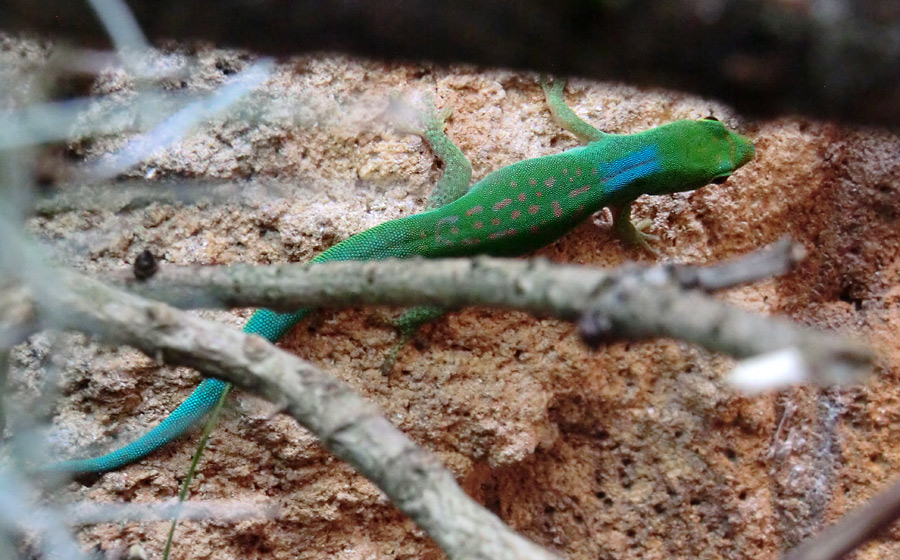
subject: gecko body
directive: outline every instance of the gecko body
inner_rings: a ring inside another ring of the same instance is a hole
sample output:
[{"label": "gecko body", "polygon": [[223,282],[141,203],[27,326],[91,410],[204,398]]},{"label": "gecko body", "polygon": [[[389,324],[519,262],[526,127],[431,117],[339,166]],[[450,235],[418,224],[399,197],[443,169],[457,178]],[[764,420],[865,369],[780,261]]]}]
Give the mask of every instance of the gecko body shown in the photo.
[{"label": "gecko body", "polygon": [[[630,224],[630,203],[643,194],[659,195],[696,189],[712,182],[720,183],[752,158],[755,150],[749,140],[731,131],[715,119],[681,120],[634,134],[605,134],[578,118],[561,102],[562,86],[545,87],[552,113],[571,131],[588,144],[561,153],[521,161],[492,172],[467,190],[471,169],[466,159],[444,134],[442,120],[432,117],[421,133],[446,165],[442,191],[465,194],[442,206],[421,213],[389,221],[348,238],[315,257],[313,263],[334,260],[373,260],[419,256],[429,258],[483,254],[511,256],[525,254],[555,241],[602,207],[612,207],[616,228],[627,240],[642,242],[641,234]],[[50,470],[75,473],[111,471],[134,462],[179,436],[213,408],[228,384],[216,379],[206,379],[162,422],[134,442],[101,457],[64,461],[50,465]],[[282,314],[263,309],[255,313],[242,330],[275,342],[312,310],[308,309]]]}]

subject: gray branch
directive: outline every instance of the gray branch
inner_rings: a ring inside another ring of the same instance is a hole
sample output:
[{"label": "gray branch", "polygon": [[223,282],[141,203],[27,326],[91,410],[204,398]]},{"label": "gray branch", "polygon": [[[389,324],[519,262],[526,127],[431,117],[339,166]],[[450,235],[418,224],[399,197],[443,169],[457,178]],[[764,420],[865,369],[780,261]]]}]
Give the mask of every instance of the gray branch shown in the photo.
[{"label": "gray branch", "polygon": [[270,519],[277,518],[280,512],[280,506],[270,500],[261,503],[232,500],[204,500],[179,502],[176,498],[157,503],[103,503],[81,502],[65,506],[61,513],[57,512],[69,525],[92,525],[106,523],[147,522],[168,521],[175,519],[186,521],[214,520],[220,522],[235,522],[250,519]]},{"label": "gray branch", "polygon": [[22,342],[37,330],[35,311],[31,303],[31,295],[28,289],[21,284],[9,282],[0,282],[0,352],[7,351],[14,346]]},{"label": "gray branch", "polygon": [[[146,3],[130,0],[129,4],[141,29],[151,40],[210,41],[215,44],[283,55],[337,50],[372,58],[473,63],[486,66],[507,67],[681,89],[722,99],[748,114],[767,115],[793,113],[863,124],[900,126],[900,15],[895,0],[844,0],[788,2],[771,0],[564,0],[550,3],[542,0],[482,0],[375,2],[244,0],[161,0]],[[4,29],[36,31],[81,44],[109,46],[108,35],[86,4],[67,0],[0,0],[0,12]]]},{"label": "gray branch", "polygon": [[[34,303],[41,316],[53,317],[58,327],[85,330],[113,342],[128,344],[169,363],[193,367],[208,376],[217,377],[245,387],[277,404],[315,434],[324,445],[379,486],[398,508],[405,512],[436,541],[451,559],[550,559],[556,557],[513,532],[493,514],[468,497],[434,455],[421,449],[383,417],[379,409],[327,374],[257,336],[249,335],[116,289],[66,269],[56,269],[52,281],[53,289],[44,290]],[[63,308],[66,314],[54,313]]]},{"label": "gray branch", "polygon": [[836,334],[825,333],[779,318],[765,317],[723,303],[707,295],[685,287],[699,286],[720,288],[758,277],[766,265],[771,273],[785,270],[785,262],[797,258],[793,244],[783,243],[765,255],[751,254],[748,260],[703,269],[680,265],[634,266],[611,272],[577,265],[552,264],[544,260],[512,260],[481,257],[470,259],[423,260],[419,259],[354,262],[334,262],[272,266],[233,265],[226,267],[164,266],[147,282],[127,280],[128,287],[144,296],[186,307],[242,306],[291,311],[304,307],[333,307],[370,305],[463,307],[486,306],[520,310],[539,316],[551,316],[580,323],[587,342],[598,343],[613,338],[673,337],[737,357],[748,357],[793,347],[805,357],[809,377],[820,383],[857,381],[868,370],[874,355],[865,346]]},{"label": "gray branch", "polygon": [[866,504],[844,516],[840,521],[824,530],[818,535],[798,546],[782,557],[782,560],[838,560],[876,536],[900,518],[900,482],[895,482]]}]

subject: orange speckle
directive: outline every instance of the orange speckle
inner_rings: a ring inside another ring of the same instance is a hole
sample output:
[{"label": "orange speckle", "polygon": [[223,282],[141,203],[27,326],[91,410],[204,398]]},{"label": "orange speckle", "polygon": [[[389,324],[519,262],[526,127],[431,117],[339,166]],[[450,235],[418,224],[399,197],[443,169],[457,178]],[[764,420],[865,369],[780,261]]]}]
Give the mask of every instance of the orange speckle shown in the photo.
[{"label": "orange speckle", "polygon": [[511,228],[501,232],[496,232],[489,235],[489,239],[498,239],[510,235],[514,235],[518,230]]},{"label": "orange speckle", "polygon": [[569,192],[569,198],[573,198],[590,190],[590,185],[584,185],[583,187],[576,189],[573,190]]},{"label": "orange speckle", "polygon": [[558,218],[562,216],[563,215],[563,211],[558,201],[553,201],[552,204],[554,215],[554,216]]},{"label": "orange speckle", "polygon": [[494,211],[498,211],[504,208],[513,202],[513,200],[509,198],[506,198],[494,204],[493,209]]}]

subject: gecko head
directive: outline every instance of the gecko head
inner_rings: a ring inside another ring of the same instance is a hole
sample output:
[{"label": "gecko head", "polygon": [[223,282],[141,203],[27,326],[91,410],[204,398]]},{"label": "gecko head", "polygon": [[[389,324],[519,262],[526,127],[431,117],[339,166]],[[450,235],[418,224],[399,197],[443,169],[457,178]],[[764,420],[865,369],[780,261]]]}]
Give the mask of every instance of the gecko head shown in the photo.
[{"label": "gecko head", "polygon": [[650,194],[665,194],[693,190],[709,184],[723,184],[732,173],[750,161],[755,156],[755,148],[749,139],[730,130],[714,117],[696,120],[680,120],[655,129],[659,135],[658,142],[661,164],[663,171],[661,179]]}]

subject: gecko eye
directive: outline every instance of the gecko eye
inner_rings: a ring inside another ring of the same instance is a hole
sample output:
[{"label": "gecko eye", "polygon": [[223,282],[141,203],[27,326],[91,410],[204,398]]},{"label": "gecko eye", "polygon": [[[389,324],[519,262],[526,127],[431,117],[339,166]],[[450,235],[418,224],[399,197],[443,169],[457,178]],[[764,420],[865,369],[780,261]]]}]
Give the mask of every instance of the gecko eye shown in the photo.
[{"label": "gecko eye", "polygon": [[722,177],[718,177],[711,180],[711,183],[716,184],[721,184],[725,183],[728,178],[728,176],[724,176]]}]

